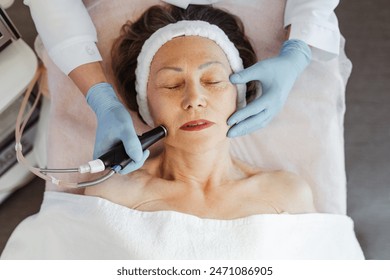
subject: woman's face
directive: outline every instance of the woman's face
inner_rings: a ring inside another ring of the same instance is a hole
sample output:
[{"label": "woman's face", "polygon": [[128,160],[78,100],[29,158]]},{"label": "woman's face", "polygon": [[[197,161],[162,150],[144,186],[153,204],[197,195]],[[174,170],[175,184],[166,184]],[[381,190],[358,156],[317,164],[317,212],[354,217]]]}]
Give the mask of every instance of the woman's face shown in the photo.
[{"label": "woman's face", "polygon": [[220,142],[226,140],[227,128],[227,118],[236,110],[237,89],[228,79],[232,72],[227,57],[221,48],[212,40],[197,36],[187,36],[173,39],[162,46],[154,56],[151,66],[147,90],[148,102],[152,118],[156,125],[163,124],[168,128],[168,136],[165,141],[166,144],[195,152],[213,148]]}]

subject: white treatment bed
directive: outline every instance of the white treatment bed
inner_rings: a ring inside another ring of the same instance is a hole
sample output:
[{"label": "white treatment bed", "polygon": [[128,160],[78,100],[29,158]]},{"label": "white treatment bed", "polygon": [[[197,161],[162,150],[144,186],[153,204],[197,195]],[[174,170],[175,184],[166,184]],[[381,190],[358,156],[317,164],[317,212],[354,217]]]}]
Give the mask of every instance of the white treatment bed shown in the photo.
[{"label": "white treatment bed", "polygon": [[[339,57],[328,61],[321,61],[314,59],[295,84],[284,109],[267,127],[250,135],[234,139],[232,153],[244,161],[268,169],[280,169],[292,171],[304,177],[312,188],[318,214],[286,215],[257,215],[241,219],[228,221],[201,219],[190,215],[169,211],[161,211],[150,213],[135,211],[99,198],[56,192],[55,187],[48,183],[40,213],[29,218],[20,224],[11,237],[1,258],[95,259],[116,258],[156,259],[161,258],[196,259],[208,258],[317,259],[360,259],[364,257],[355,236],[352,220],[346,216],[346,178],[344,162],[344,147],[343,124],[345,108],[345,87],[351,71],[351,64],[344,52],[344,41],[342,40]],[[48,90],[50,94],[50,109],[47,139],[47,166],[54,168],[78,166],[91,159],[96,125],[94,114],[76,87],[50,60],[38,39],[36,48],[47,69]],[[252,40],[260,60],[276,55],[284,38],[283,25],[283,16],[285,1],[250,0],[238,2],[231,0],[221,2],[214,5],[229,10],[243,19],[248,35]],[[124,21],[135,18],[149,6],[160,3],[156,0],[138,1],[136,8],[127,1],[90,1],[85,1],[98,32],[98,45],[104,59],[104,67],[111,78],[109,53],[112,42]],[[141,133],[148,129],[132,113],[137,130]],[[74,181],[87,179],[64,174],[62,179]],[[184,252],[172,243],[191,249]],[[212,250],[205,250],[212,244]]]}]

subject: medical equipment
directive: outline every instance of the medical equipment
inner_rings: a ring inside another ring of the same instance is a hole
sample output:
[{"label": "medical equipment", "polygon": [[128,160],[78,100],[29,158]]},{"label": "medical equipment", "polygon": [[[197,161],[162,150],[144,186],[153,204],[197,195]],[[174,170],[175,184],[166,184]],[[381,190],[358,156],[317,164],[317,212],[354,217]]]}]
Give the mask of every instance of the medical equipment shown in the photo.
[{"label": "medical equipment", "polygon": [[[34,52],[21,37],[17,29],[4,9],[10,6],[13,2],[0,0],[0,105],[0,204],[12,193],[29,182],[34,176],[19,164],[18,165],[15,157],[14,148],[15,144],[14,139],[15,119],[22,100],[21,96],[30,82],[33,78],[37,68],[37,58]],[[22,140],[24,144],[26,157],[32,164],[36,163],[35,137],[39,124],[39,117],[41,108],[37,108],[30,119],[30,121],[27,125]],[[31,105],[29,101],[27,106]]]},{"label": "medical equipment", "polygon": [[[108,179],[127,165],[131,160],[127,155],[123,145],[121,142],[117,144],[111,149],[99,158],[82,165],[77,168],[55,169],[37,168],[30,165],[24,157],[22,153],[22,148],[23,148],[21,139],[25,128],[38,103],[41,94],[41,90],[38,90],[38,94],[33,104],[24,117],[24,114],[33,88],[36,82],[41,78],[42,68],[39,68],[33,80],[30,84],[22,101],[16,122],[15,137],[16,142],[15,147],[17,160],[35,174],[45,180],[50,181],[55,184],[61,186],[75,188],[89,187],[100,183]],[[47,174],[50,173],[97,173],[105,170],[109,168],[109,172],[97,179],[90,181],[75,183],[65,182]],[[161,125],[139,136],[139,138],[143,150],[145,150],[158,141],[166,136],[167,136],[167,129]]]},{"label": "medical equipment", "polygon": [[16,40],[20,38],[20,35],[18,31],[4,10],[3,10],[0,5],[0,51],[10,44],[11,44],[13,40]]},{"label": "medical equipment", "polygon": [[[87,187],[95,185],[100,183],[108,179],[113,175],[126,166],[132,159],[128,157],[128,156],[121,141],[115,145],[107,152],[96,160],[91,161],[86,164],[82,165],[77,168],[61,169],[46,169],[42,168],[40,169],[42,173],[71,173],[75,172],[82,173],[96,173],[101,172],[107,169],[111,169],[107,174],[96,180],[85,182],[78,183],[76,187]],[[161,125],[139,136],[139,139],[141,143],[142,149],[145,150],[163,138],[167,136],[167,129]]]},{"label": "medical equipment", "polygon": [[[131,160],[127,155],[124,147],[121,141],[113,147],[106,153],[98,159],[103,163],[106,168],[110,167],[114,168],[119,165],[122,168],[126,166]],[[161,125],[139,136],[139,139],[141,143],[142,149],[145,150],[152,145],[161,139],[167,136],[167,129]]]}]

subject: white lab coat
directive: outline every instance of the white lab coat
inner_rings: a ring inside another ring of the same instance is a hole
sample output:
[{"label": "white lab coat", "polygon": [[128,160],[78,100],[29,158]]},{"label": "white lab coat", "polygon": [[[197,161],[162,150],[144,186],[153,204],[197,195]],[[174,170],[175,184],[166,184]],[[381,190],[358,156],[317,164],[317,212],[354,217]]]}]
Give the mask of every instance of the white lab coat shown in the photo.
[{"label": "white lab coat", "polygon": [[[96,46],[97,38],[96,30],[90,17],[84,5],[81,0],[24,0],[24,3],[30,7],[31,14],[37,30],[47,50],[49,55],[54,62],[65,74],[69,74],[72,70],[83,64],[102,60],[100,53]],[[340,39],[340,35],[337,18],[334,11],[340,0],[287,0],[284,18],[284,27],[291,25],[290,35],[290,39],[299,39],[304,41],[312,47],[314,55],[318,58],[330,58],[338,55]],[[185,8],[189,3],[201,4],[214,3],[223,0],[162,0]]]}]

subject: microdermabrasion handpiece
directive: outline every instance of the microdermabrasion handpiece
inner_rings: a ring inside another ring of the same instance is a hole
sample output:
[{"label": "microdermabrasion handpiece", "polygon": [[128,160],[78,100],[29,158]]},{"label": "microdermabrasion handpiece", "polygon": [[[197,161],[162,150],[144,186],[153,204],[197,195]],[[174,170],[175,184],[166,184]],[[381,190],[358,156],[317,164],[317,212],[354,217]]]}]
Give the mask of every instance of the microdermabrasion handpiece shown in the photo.
[{"label": "microdermabrasion handpiece", "polygon": [[[106,153],[98,158],[103,161],[104,165],[108,168],[120,165],[122,169],[132,160],[127,154],[123,145],[122,142],[120,142],[114,146]],[[140,136],[138,136],[141,143],[142,148],[143,152],[145,150],[158,141],[166,136],[167,136],[167,129],[161,125],[145,133]]]}]

